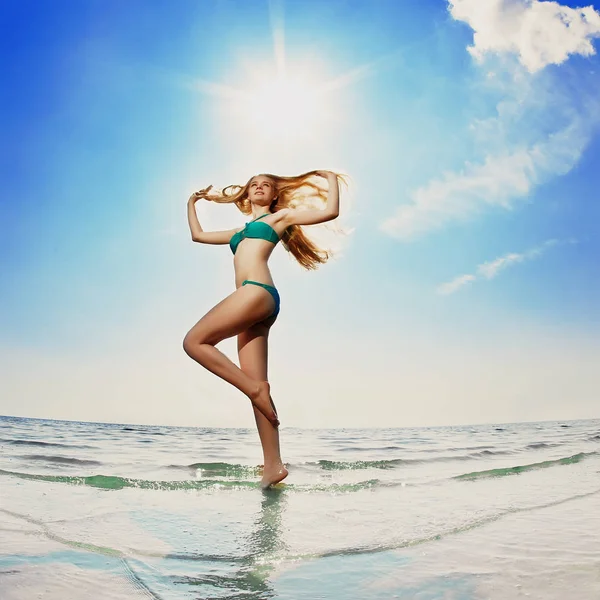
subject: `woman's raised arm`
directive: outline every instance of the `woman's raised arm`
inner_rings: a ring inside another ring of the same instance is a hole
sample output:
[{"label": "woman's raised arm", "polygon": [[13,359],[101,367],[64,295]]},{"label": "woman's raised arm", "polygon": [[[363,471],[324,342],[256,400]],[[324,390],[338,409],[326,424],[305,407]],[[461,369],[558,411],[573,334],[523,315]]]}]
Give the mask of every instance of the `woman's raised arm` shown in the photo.
[{"label": "woman's raised arm", "polygon": [[312,209],[308,210],[294,209],[288,209],[283,219],[286,226],[295,225],[308,225],[326,222],[334,219],[339,216],[339,189],[338,176],[334,173],[330,171],[317,171],[316,174],[327,179],[329,186],[327,201],[326,205],[324,209]]},{"label": "woman's raised arm", "polygon": [[207,195],[212,186],[207,188],[193,193],[188,200],[187,207],[188,219],[192,240],[195,242],[211,244],[228,244],[232,236],[239,229],[234,229],[223,231],[207,232],[203,231],[198,219],[195,207],[195,203],[200,199],[205,199],[210,200]]}]

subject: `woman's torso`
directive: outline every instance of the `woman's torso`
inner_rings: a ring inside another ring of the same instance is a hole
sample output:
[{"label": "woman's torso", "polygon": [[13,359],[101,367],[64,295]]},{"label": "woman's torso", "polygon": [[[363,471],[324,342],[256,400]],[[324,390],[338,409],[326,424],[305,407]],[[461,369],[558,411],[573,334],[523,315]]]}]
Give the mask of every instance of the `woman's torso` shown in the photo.
[{"label": "woman's torso", "polygon": [[[276,245],[266,239],[246,237],[239,242],[234,257],[235,282],[236,288],[240,287],[245,279],[252,280],[267,284],[274,285],[268,265],[268,260]],[[269,226],[280,240],[286,228],[283,222],[284,212],[280,211],[264,217],[259,221]],[[245,228],[240,227],[236,232],[241,231]]]}]

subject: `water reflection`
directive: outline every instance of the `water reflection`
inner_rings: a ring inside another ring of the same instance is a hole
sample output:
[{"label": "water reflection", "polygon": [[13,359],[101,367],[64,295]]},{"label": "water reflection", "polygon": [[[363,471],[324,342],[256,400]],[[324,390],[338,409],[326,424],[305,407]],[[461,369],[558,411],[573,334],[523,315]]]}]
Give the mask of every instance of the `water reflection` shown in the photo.
[{"label": "water reflection", "polygon": [[248,548],[247,561],[240,570],[240,583],[239,590],[247,591],[248,595],[235,595],[239,598],[273,598],[275,593],[270,583],[269,579],[282,555],[287,554],[287,547],[281,537],[282,525],[282,517],[286,502],[286,495],[283,489],[271,488],[263,492],[260,512],[256,520],[255,525],[248,538]]},{"label": "water reflection", "polygon": [[218,557],[213,557],[213,563],[208,573],[192,577],[180,577],[175,583],[197,586],[197,590],[216,598],[243,600],[267,600],[277,595],[270,582],[270,577],[281,557],[287,553],[287,546],[281,538],[282,526],[282,516],[285,510],[286,498],[285,487],[271,488],[262,492],[261,507],[253,526],[245,541],[240,541],[240,549],[245,550],[243,557],[234,562],[223,559],[214,561]]}]

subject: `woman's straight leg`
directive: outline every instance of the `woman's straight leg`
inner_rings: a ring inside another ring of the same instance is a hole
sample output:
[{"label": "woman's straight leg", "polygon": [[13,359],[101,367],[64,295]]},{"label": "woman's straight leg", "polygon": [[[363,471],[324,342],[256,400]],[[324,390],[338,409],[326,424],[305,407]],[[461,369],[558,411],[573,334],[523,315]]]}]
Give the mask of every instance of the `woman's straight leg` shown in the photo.
[{"label": "woman's straight leg", "polygon": [[[264,381],[268,381],[268,344],[269,326],[259,323],[238,335],[238,352],[241,369],[253,379]],[[265,417],[261,412],[254,408],[254,415],[263,451],[264,467],[262,482],[263,487],[279,482],[286,477],[288,473],[281,459],[280,451],[279,432]]]}]

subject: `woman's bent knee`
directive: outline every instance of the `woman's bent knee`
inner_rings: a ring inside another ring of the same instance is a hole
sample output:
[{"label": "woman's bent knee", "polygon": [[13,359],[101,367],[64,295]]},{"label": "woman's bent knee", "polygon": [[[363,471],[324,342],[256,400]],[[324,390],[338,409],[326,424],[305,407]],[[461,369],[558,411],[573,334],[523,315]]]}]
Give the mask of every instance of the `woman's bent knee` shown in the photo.
[{"label": "woman's bent knee", "polygon": [[195,358],[201,350],[201,347],[206,344],[213,346],[216,345],[209,339],[205,339],[197,335],[192,334],[190,331],[184,338],[183,343],[183,349],[190,357]]},{"label": "woman's bent knee", "polygon": [[192,354],[195,347],[199,345],[198,341],[194,340],[193,336],[188,333],[184,338],[182,344],[183,348],[187,355],[193,358]]}]

